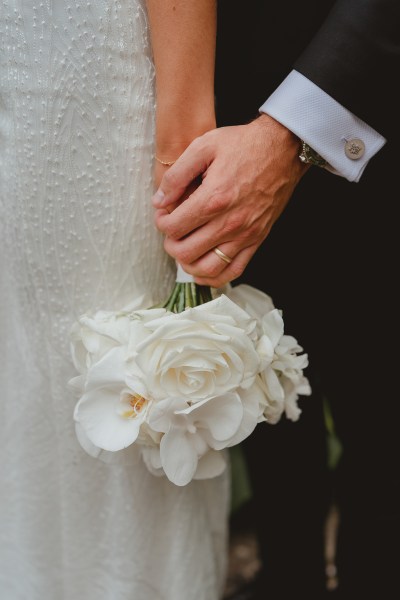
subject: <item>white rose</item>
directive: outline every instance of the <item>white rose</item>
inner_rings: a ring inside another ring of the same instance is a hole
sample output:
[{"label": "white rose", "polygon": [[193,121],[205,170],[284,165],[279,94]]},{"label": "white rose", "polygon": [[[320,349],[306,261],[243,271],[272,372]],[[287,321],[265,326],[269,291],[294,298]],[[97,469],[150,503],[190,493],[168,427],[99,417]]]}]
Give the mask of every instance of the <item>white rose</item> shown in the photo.
[{"label": "white rose", "polygon": [[248,387],[252,384],[259,369],[260,361],[253,342],[249,336],[254,328],[254,322],[249,315],[224,295],[206,304],[177,314],[166,313],[161,317],[145,323],[145,327],[151,332],[150,336],[137,346],[136,362],[144,373],[145,380],[153,398],[159,400],[168,397],[179,397],[191,402],[197,402],[213,396],[219,396],[240,387]]},{"label": "white rose", "polygon": [[283,335],[275,349],[275,355],[273,363],[275,370],[280,372],[284,377],[296,382],[302,375],[302,370],[308,366],[308,358],[307,354],[299,354],[303,349],[294,337],[286,335]]},{"label": "white rose", "polygon": [[285,411],[288,419],[297,420],[301,412],[297,405],[298,395],[309,395],[311,391],[308,381],[303,374],[303,370],[308,364],[308,358],[306,354],[297,354],[303,350],[295,338],[284,334],[284,326],[282,317],[279,311],[275,309],[262,318],[262,328],[263,334],[259,340],[258,351],[261,357],[263,367],[260,374],[261,384],[267,397],[267,405],[263,414],[269,423],[277,423]]},{"label": "white rose", "polygon": [[272,299],[265,293],[251,286],[245,284],[241,284],[230,288],[227,292],[227,296],[234,302],[246,311],[257,323],[257,331],[258,335],[261,335],[261,326],[260,324],[263,317],[275,308]]},{"label": "white rose", "polygon": [[86,314],[80,317],[78,321],[72,326],[70,337],[70,345],[73,362],[75,367],[81,374],[85,373],[90,366],[99,360],[113,347],[126,343],[130,336],[131,313],[147,306],[150,301],[149,297],[142,295],[122,310],[118,312],[101,310],[93,314]]},{"label": "white rose", "polygon": [[241,284],[230,288],[226,295],[233,301],[244,309],[252,318],[261,319],[266,314],[275,308],[271,297],[260,290],[249,285]]},{"label": "white rose", "polygon": [[274,359],[277,346],[282,338],[284,330],[284,326],[281,313],[278,309],[274,309],[262,317],[260,325],[261,327],[261,335],[257,345],[257,350],[261,358],[262,368],[265,369]]},{"label": "white rose", "polygon": [[301,413],[301,409],[299,408],[297,403],[299,395],[303,395],[310,396],[312,391],[308,379],[302,375],[295,383],[293,380],[284,378],[282,384],[285,394],[285,402],[284,402],[286,417],[293,421],[297,421]]}]

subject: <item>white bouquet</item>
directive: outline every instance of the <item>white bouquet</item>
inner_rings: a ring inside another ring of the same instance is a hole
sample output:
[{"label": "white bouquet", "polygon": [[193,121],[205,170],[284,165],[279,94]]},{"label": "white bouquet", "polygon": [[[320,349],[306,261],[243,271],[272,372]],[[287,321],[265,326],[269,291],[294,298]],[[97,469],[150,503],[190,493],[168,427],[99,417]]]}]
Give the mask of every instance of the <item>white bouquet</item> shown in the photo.
[{"label": "white bouquet", "polygon": [[284,412],[289,419],[296,420],[301,412],[297,405],[298,394],[310,395],[310,387],[302,371],[307,365],[307,357],[293,337],[285,335],[281,312],[275,308],[267,295],[249,286],[240,285],[212,299],[210,288],[204,288],[184,279],[178,282],[163,308],[145,308],[143,297],[121,312],[100,311],[95,314],[82,316],[72,329],[71,346],[74,363],[80,374],[70,382],[80,395],[74,413],[78,438],[84,448],[115,452],[136,444],[148,469],[156,475],[166,475],[175,485],[184,486],[194,479],[212,478],[222,473],[226,466],[224,449],[238,444],[251,434],[259,422],[276,423]]}]

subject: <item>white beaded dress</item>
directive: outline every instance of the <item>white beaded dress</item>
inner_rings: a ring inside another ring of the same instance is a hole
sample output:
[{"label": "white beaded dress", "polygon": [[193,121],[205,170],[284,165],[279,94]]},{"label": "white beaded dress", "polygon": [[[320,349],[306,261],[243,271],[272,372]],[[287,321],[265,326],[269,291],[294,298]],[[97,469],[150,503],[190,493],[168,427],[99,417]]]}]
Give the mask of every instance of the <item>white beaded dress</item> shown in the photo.
[{"label": "white beaded dress", "polygon": [[144,0],[0,0],[0,481],[0,598],[6,600],[218,600],[224,580],[228,485],[226,475],[209,481],[195,481],[182,489],[149,473],[139,457],[129,464],[107,464],[85,454],[76,439],[73,418],[75,400],[66,383],[76,373],[71,362],[68,339],[70,327],[81,314],[93,309],[119,309],[144,292],[158,302],[167,294],[173,279],[173,267],[163,251],[162,239],[154,228],[151,208],[154,123],[154,77]]}]

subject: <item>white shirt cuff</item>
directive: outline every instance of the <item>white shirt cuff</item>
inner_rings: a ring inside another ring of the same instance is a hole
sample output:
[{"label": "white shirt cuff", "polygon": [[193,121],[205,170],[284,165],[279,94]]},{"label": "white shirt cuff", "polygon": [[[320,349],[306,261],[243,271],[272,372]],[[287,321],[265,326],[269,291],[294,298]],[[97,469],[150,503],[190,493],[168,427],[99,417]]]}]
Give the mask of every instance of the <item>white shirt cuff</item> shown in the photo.
[{"label": "white shirt cuff", "polygon": [[[386,139],[363,121],[354,115],[311,81],[297,71],[292,71],[259,110],[266,113],[285,126],[303,140],[329,163],[328,170],[346,178],[350,181],[358,181],[369,161],[382,147],[386,143]],[[358,139],[364,144],[359,145]]]}]

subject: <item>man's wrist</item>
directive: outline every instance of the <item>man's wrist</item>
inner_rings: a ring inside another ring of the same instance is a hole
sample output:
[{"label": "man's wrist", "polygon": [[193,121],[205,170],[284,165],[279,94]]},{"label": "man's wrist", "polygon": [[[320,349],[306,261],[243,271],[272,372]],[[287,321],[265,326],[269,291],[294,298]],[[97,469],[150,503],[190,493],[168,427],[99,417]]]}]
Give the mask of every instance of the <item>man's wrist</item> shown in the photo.
[{"label": "man's wrist", "polygon": [[324,157],[328,164],[325,168],[352,181],[359,180],[368,162],[385,143],[385,139],[368,125],[354,115],[312,82],[296,71],[292,71],[259,110],[278,120],[294,132],[317,152]]},{"label": "man's wrist", "polygon": [[265,135],[274,141],[276,145],[282,148],[281,158],[290,159],[292,163],[292,168],[296,173],[299,180],[310,167],[311,163],[302,161],[299,157],[302,150],[302,140],[294,133],[284,125],[266,113],[261,113],[261,115],[252,122],[261,129],[264,130]]},{"label": "man's wrist", "polygon": [[321,168],[325,168],[329,166],[327,161],[312,148],[303,140],[301,140],[301,151],[299,155],[299,158],[302,163],[311,165],[316,166]]}]

